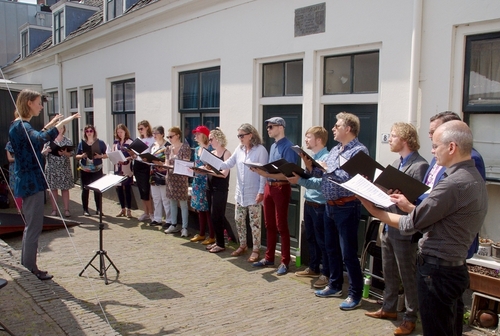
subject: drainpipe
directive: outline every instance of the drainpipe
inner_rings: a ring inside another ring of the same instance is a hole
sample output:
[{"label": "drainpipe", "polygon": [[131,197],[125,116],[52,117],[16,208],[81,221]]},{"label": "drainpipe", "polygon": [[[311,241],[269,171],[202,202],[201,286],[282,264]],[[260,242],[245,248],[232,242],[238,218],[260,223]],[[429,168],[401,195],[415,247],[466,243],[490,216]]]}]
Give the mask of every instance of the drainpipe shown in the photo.
[{"label": "drainpipe", "polygon": [[59,73],[59,78],[58,95],[59,111],[56,111],[59,113],[63,115],[65,115],[64,110],[65,112],[64,105],[64,101],[63,80],[63,63],[59,54],[55,54],[55,63],[58,67]]},{"label": "drainpipe", "polygon": [[411,48],[410,71],[409,103],[409,109],[408,122],[417,126],[419,84],[419,80],[421,56],[421,44],[422,26],[423,4],[423,0],[413,0],[413,18],[412,35]]}]

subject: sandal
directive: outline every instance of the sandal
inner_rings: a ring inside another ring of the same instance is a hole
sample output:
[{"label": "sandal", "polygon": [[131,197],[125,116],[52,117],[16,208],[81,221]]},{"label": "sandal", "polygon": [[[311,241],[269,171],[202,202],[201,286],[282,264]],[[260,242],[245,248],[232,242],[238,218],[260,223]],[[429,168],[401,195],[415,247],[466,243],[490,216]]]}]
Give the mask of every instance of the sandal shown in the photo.
[{"label": "sandal", "polygon": [[216,246],[218,245],[215,243],[211,244],[206,246],[206,250],[210,250]]},{"label": "sandal", "polygon": [[71,217],[71,212],[70,214],[69,210],[65,210],[65,217]]},{"label": "sandal", "polygon": [[247,250],[247,246],[240,246],[238,249],[231,253],[231,256],[239,256],[243,255],[246,251]]},{"label": "sandal", "polygon": [[57,210],[52,210],[51,215],[52,216],[57,216]]},{"label": "sandal", "polygon": [[127,219],[128,218],[132,218],[133,217],[130,209],[129,208],[126,212]]},{"label": "sandal", "polygon": [[250,257],[248,258],[248,262],[252,262],[250,263],[257,262],[259,259],[260,255],[259,251],[252,251],[252,253]]},{"label": "sandal", "polygon": [[115,216],[117,217],[124,217],[125,215],[125,210],[123,210],[125,209],[121,210],[122,211]]},{"label": "sandal", "polygon": [[209,250],[210,253],[217,253],[225,251],[225,248],[221,247],[216,245],[216,246]]}]

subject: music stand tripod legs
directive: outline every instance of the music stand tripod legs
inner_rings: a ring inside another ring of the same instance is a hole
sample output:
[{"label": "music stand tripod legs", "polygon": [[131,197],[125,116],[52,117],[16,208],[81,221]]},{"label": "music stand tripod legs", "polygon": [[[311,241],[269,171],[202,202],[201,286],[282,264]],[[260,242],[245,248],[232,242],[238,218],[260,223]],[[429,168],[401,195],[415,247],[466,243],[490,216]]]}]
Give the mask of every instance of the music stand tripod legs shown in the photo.
[{"label": "music stand tripod legs", "polygon": [[[102,222],[102,193],[111,187],[124,180],[126,177],[119,176],[115,175],[105,175],[105,176],[85,187],[99,193],[100,206],[99,213],[99,249],[79,274],[80,277],[90,265],[93,268],[98,272],[101,277],[104,277],[105,283],[108,286],[107,270],[112,266],[115,270],[118,275],[120,272],[112,261],[107,254],[107,253],[103,248],[103,232],[104,226]],[[92,263],[99,256],[99,269],[95,267]],[[109,263],[106,267],[106,258]]]}]

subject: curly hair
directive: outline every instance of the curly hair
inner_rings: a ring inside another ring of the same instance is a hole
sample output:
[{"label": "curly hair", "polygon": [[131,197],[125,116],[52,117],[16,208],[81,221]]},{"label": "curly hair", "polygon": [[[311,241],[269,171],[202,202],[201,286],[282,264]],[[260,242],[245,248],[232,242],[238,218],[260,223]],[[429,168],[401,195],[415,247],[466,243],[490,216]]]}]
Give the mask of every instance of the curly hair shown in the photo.
[{"label": "curly hair", "polygon": [[418,133],[414,125],[407,123],[402,122],[394,123],[391,129],[396,133],[398,137],[407,143],[408,147],[411,151],[418,151],[420,148]]},{"label": "curly hair", "polygon": [[222,147],[226,147],[227,143],[227,140],[225,135],[219,127],[216,127],[214,130],[210,131],[211,136],[216,139]]}]

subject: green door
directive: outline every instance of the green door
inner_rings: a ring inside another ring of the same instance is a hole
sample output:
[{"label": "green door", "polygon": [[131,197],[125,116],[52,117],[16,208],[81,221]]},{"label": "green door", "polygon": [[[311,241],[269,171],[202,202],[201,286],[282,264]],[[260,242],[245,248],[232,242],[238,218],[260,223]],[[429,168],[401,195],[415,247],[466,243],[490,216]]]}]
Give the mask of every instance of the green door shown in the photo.
[{"label": "green door", "polygon": [[[276,116],[281,117],[286,121],[285,135],[292,143],[301,145],[302,141],[302,105],[267,105],[263,107],[263,121]],[[298,240],[299,240],[300,222],[300,187],[296,185],[292,185],[292,191],[288,211],[288,219],[291,241],[291,247],[296,249],[299,245]],[[262,136],[266,149],[269,151],[274,139],[269,138],[267,134],[265,122],[262,126]],[[266,243],[266,235],[265,230],[262,230],[262,241],[264,246]],[[296,164],[300,164],[299,159]]]}]

